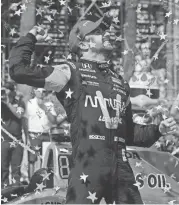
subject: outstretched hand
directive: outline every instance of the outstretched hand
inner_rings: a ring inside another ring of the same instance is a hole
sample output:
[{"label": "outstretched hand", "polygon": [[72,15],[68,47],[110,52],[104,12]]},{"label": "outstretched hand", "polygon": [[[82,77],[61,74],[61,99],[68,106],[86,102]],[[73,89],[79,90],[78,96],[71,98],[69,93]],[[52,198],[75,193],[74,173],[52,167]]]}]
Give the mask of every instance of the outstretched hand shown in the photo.
[{"label": "outstretched hand", "polygon": [[177,129],[177,125],[176,122],[173,117],[169,117],[171,118],[166,119],[161,122],[159,126],[159,130],[162,135],[170,134],[174,134],[175,133]]}]

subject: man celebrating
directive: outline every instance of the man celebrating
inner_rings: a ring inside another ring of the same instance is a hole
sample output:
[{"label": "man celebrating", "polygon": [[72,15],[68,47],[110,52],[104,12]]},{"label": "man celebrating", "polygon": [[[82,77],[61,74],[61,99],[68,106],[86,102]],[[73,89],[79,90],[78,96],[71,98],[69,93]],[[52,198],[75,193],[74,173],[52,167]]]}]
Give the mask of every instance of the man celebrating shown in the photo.
[{"label": "man celebrating", "polygon": [[109,62],[108,56],[112,51],[113,47],[110,43],[107,31],[110,28],[111,20],[110,12],[95,22],[83,20],[76,24],[70,34],[69,43],[71,51],[76,53],[80,58],[79,62],[65,62],[56,66],[51,66],[41,67],[37,65],[30,66],[31,56],[34,51],[36,41],[45,39],[47,35],[41,36],[36,26],[25,36],[20,38],[16,46],[12,49],[10,57],[10,76],[18,83],[25,84],[56,91],[57,98],[61,100],[66,111],[68,119],[71,124],[71,134],[73,165],[69,179],[69,185],[66,200],[66,204],[78,204],[99,203],[104,196],[106,203],[131,203],[142,204],[140,193],[135,185],[135,180],[133,172],[125,155],[126,145],[142,146],[149,147],[157,140],[164,130],[166,131],[166,127],[170,128],[170,131],[175,130],[175,121],[171,118],[161,122],[159,127],[155,125],[141,126],[133,123],[129,93],[129,86],[123,79],[112,71],[112,66]]}]

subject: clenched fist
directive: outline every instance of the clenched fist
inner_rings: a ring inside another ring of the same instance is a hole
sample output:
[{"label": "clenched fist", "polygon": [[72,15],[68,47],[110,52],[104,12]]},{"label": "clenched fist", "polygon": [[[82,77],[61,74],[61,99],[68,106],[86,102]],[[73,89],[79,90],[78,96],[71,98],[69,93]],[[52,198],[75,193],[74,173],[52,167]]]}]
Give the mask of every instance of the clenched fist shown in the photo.
[{"label": "clenched fist", "polygon": [[35,26],[28,32],[34,35],[36,37],[37,41],[47,41],[45,40],[49,37],[48,36],[47,30],[45,30],[42,28],[38,26]]}]

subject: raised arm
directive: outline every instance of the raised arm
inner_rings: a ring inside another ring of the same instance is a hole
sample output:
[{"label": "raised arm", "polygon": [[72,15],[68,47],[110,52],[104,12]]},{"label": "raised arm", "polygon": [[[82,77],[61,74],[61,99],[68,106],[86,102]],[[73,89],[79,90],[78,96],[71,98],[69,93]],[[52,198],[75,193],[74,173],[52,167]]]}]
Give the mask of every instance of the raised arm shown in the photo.
[{"label": "raised arm", "polygon": [[41,36],[37,34],[37,28],[35,27],[25,36],[20,38],[20,39],[17,43],[12,49],[10,53],[9,63],[10,63],[9,73],[11,78],[16,82],[20,84],[25,84],[36,87],[43,88],[54,91],[59,92],[67,83],[70,80],[71,76],[70,66],[67,64],[61,64],[57,66],[48,66],[42,67],[38,65],[30,65],[31,63],[31,56],[35,49],[35,44],[38,40],[37,36]]}]

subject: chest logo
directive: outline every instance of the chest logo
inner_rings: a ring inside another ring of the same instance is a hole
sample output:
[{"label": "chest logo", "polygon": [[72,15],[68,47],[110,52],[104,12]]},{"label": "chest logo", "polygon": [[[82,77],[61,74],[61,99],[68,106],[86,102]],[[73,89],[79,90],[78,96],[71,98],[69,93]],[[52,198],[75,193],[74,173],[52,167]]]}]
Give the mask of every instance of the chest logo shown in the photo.
[{"label": "chest logo", "polygon": [[[91,95],[86,95],[85,104],[85,105],[83,106],[88,107],[88,101],[93,108],[97,108],[99,104],[99,106],[100,108],[104,117],[103,117],[105,124],[106,128],[111,129],[117,129],[120,117],[120,113],[125,112],[125,109],[126,107],[124,102],[122,102],[121,97],[121,95],[117,94],[116,97],[116,99],[109,98],[109,99],[103,97],[101,91],[96,91],[96,96],[94,96],[94,102]],[[112,109],[116,111],[116,116],[111,118],[109,114],[108,108],[106,107],[111,107]]]}]

